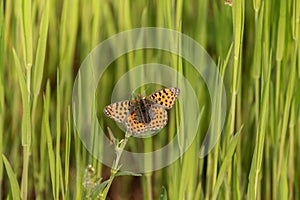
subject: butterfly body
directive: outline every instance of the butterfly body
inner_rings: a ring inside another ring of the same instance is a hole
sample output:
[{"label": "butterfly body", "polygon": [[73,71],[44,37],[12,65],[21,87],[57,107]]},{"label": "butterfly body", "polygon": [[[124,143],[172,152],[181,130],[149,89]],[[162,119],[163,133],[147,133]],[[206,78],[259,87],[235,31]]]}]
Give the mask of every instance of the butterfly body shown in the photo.
[{"label": "butterfly body", "polygon": [[104,113],[109,117],[113,119],[118,122],[125,124],[126,128],[128,132],[134,135],[140,134],[147,131],[154,131],[158,130],[162,128],[167,124],[168,118],[166,109],[170,109],[174,105],[175,101],[181,91],[177,88],[173,87],[174,88],[167,88],[160,90],[145,97],[139,96],[137,100],[129,100],[113,103],[109,105],[104,108]]},{"label": "butterfly body", "polygon": [[141,100],[137,100],[136,103],[132,105],[132,111],[129,113],[132,114],[134,112],[136,112],[137,120],[142,123],[147,124],[151,122],[152,118],[153,117],[151,112],[150,111],[153,103],[151,101],[143,99],[139,99]]}]

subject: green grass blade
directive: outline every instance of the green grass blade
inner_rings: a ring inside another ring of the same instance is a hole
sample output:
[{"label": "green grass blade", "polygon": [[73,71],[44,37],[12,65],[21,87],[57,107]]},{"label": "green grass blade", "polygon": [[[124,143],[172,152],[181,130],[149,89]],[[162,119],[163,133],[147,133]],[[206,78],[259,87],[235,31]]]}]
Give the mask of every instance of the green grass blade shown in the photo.
[{"label": "green grass blade", "polygon": [[[59,39],[60,43],[59,48],[59,63],[61,86],[59,89],[61,94],[64,94],[64,96],[61,107],[65,110],[70,101],[72,92],[73,76],[73,61],[75,54],[76,42],[78,25],[79,25],[78,21],[79,7],[79,0],[67,0],[63,2],[60,29]],[[61,118],[64,120],[66,115]]]},{"label": "green grass blade", "polygon": [[277,45],[276,50],[276,61],[281,61],[283,57],[283,55],[285,48],[285,41],[286,23],[286,15],[287,5],[287,1],[281,1],[280,4],[280,13],[278,25]]},{"label": "green grass blade", "polygon": [[277,113],[281,112],[280,96],[281,92],[280,93],[281,87],[281,73],[282,69],[281,62],[283,58],[283,54],[285,49],[285,35],[286,29],[286,14],[287,2],[285,1],[281,1],[280,4],[280,13],[278,23],[278,31],[277,29],[278,35],[277,33],[276,58],[277,63],[276,72],[276,103],[275,108]]},{"label": "green grass blade", "polygon": [[14,60],[15,62],[17,75],[19,80],[19,83],[21,90],[23,104],[23,108],[24,112],[22,122],[22,143],[23,145],[27,145],[30,140],[26,137],[29,134],[26,134],[29,130],[30,123],[29,110],[28,95],[26,85],[25,78],[22,71],[20,62],[18,58],[14,49],[13,50]]},{"label": "green grass blade", "polygon": [[69,179],[70,161],[70,156],[71,138],[71,132],[72,128],[71,123],[71,116],[70,105],[68,108],[68,120],[66,124],[67,128],[66,133],[66,137],[65,156],[65,161],[64,159],[65,166],[64,175],[65,175],[64,179],[65,183],[65,191],[67,196],[69,192]]},{"label": "green grass blade", "polygon": [[56,196],[55,188],[56,188],[55,184],[56,182],[56,178],[55,180],[56,175],[55,156],[53,146],[51,133],[49,121],[49,115],[50,95],[50,84],[48,80],[46,92],[46,96],[44,98],[44,108],[42,124],[42,135],[46,136],[47,144],[47,148],[49,160],[50,173],[52,186],[52,191],[54,199],[59,199]]},{"label": "green grass blade", "polygon": [[46,51],[47,39],[48,32],[49,16],[49,10],[50,2],[46,1],[44,6],[45,6],[42,17],[41,21],[40,28],[38,43],[36,53],[35,63],[33,69],[33,93],[36,97],[39,94],[43,77],[44,65]]},{"label": "green grass blade", "polygon": [[[55,185],[56,187],[55,189],[56,195],[54,196],[58,197],[59,195],[59,191],[60,183],[59,185],[61,175],[62,173],[61,168],[60,149],[60,145],[56,145],[55,154],[55,159],[56,157],[55,164],[55,171],[56,169],[55,176],[56,174],[55,181]],[[56,105],[56,144],[60,144],[61,136],[61,117],[60,119],[61,108],[60,99],[61,99],[59,90],[57,90],[57,95],[56,100],[57,98]],[[57,88],[60,88],[60,78],[59,69],[57,72]]]},{"label": "green grass blade", "polygon": [[24,59],[26,66],[30,71],[30,69],[32,65],[33,57],[32,37],[32,2],[30,1],[22,0],[21,2],[22,6],[21,11],[22,33],[22,39],[24,40],[23,45]]},{"label": "green grass blade", "polygon": [[[288,123],[290,114],[291,105],[292,101],[292,96],[293,98],[295,87],[294,89],[296,77],[297,60],[296,56],[295,57],[294,55],[291,69],[290,76],[288,84],[287,93],[285,97],[285,100],[283,118],[282,127],[280,135],[280,145],[279,154],[278,173],[277,171],[278,178],[280,177],[281,169],[281,165],[283,161],[285,144],[288,127]],[[295,44],[295,50],[294,48],[295,55],[297,54],[297,49]]]},{"label": "green grass blade", "polygon": [[295,140],[295,134],[297,130],[296,131],[297,115],[296,117],[297,110],[296,97],[294,97],[293,100],[291,109],[291,113],[289,125],[289,133],[290,131],[289,140],[289,147],[288,152],[289,150],[288,157],[288,177],[289,191],[290,199],[293,199],[294,191],[295,190],[293,186],[293,184],[295,180],[295,167],[294,169],[295,163],[295,159],[294,161],[295,153],[295,146],[294,148]]},{"label": "green grass blade", "polygon": [[211,199],[217,199],[220,187],[228,171],[234,155],[236,148],[239,136],[240,133],[243,127],[242,126],[234,136],[228,147],[228,149],[225,156],[219,171],[215,186],[213,190],[212,197]]},{"label": "green grass blade", "polygon": [[[257,196],[260,182],[259,177],[260,177],[262,161],[263,157],[264,143],[266,132],[269,106],[268,101],[269,103],[270,84],[271,70],[271,66],[270,64],[269,68],[266,81],[264,84],[263,89],[261,100],[261,109],[258,127],[257,130],[257,138],[254,152],[252,160],[250,172],[249,177],[248,189],[247,194],[249,199],[255,199]],[[270,59],[271,61],[271,56]]]},{"label": "green grass blade", "polygon": [[[288,182],[287,167],[288,163],[287,165],[287,157],[285,157],[282,165],[280,177],[279,186],[279,199],[289,199],[289,195],[292,195],[290,194],[289,193],[288,186]],[[286,150],[285,152],[287,153]],[[287,147],[286,149],[288,149]]]},{"label": "green grass blade", "polygon": [[252,69],[252,73],[255,80],[255,100],[256,122],[256,126],[258,126],[259,110],[259,105],[260,85],[260,81],[262,69],[261,63],[262,59],[262,42],[261,44],[262,39],[262,35],[264,11],[264,8],[263,5],[259,11],[258,16],[256,19],[255,45],[254,52],[253,65],[251,69]]},{"label": "green grass blade", "polygon": [[[73,121],[73,124],[77,123],[77,127],[75,126],[73,126],[73,132],[75,149],[76,165],[76,193],[75,198],[80,200],[83,189],[82,186],[82,174],[81,170],[83,165],[82,162],[83,159],[81,153],[81,142],[79,136],[79,134],[77,130],[81,130],[80,123],[78,123],[82,120],[81,117],[82,99],[80,98],[79,97],[78,102],[79,106],[78,113],[76,113],[78,117],[77,122]],[[81,76],[79,73],[78,78],[78,96],[81,97],[82,91]]]},{"label": "green grass blade", "polygon": [[[240,183],[239,171],[240,165],[239,166],[240,161],[238,160],[239,158],[236,153],[234,156],[233,171],[233,195],[234,199],[241,199],[240,188],[241,188]],[[239,150],[240,149],[235,150],[238,152]]]},{"label": "green grass blade", "polygon": [[8,175],[10,183],[11,188],[11,192],[14,200],[18,200],[21,199],[21,195],[20,188],[18,184],[17,177],[16,179],[16,174],[14,172],[8,160],[7,159],[4,154],[2,154],[2,158]]},{"label": "green grass blade", "polygon": [[17,75],[19,80],[19,83],[21,90],[23,106],[22,125],[22,145],[24,149],[23,154],[24,158],[23,163],[22,184],[22,198],[25,199],[27,198],[28,175],[29,155],[31,140],[31,135],[30,104],[30,100],[27,88],[26,89],[26,84],[24,76],[22,72],[21,65],[19,60],[14,49],[13,50],[14,60],[15,62]]},{"label": "green grass blade", "polygon": [[[4,99],[5,94],[4,89],[5,89],[4,84],[4,39],[4,10],[3,1],[1,1],[0,6],[0,154],[2,154],[3,148],[3,138],[4,126],[3,128],[4,122],[5,111],[4,102],[5,104]],[[2,180],[3,174],[3,161],[1,155],[0,157],[0,180]],[[1,190],[3,189],[0,189],[0,193],[1,195]],[[1,183],[0,186],[1,188]]]}]

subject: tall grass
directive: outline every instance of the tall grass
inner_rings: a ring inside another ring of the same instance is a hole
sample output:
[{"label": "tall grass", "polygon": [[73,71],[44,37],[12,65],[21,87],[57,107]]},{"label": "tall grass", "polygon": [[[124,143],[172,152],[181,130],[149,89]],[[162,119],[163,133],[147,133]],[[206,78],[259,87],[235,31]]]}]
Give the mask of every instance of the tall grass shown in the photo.
[{"label": "tall grass", "polygon": [[[95,96],[99,122],[103,128],[110,127],[115,136],[121,139],[125,136],[113,121],[106,118],[102,111],[104,105],[110,103],[111,93],[114,85],[122,75],[139,64],[156,62],[169,65],[186,77],[196,92],[201,110],[199,114],[200,124],[195,140],[181,158],[165,168],[144,174],[140,177],[128,176],[115,176],[105,191],[111,199],[252,199],[300,199],[300,172],[296,169],[299,165],[300,131],[300,95],[299,86],[300,70],[299,33],[300,3],[296,0],[290,0],[277,2],[257,0],[249,1],[233,1],[231,6],[225,5],[223,1],[194,0],[190,1],[127,1],[94,0],[90,1],[68,0],[64,1],[18,0],[16,1],[1,1],[0,6],[0,153],[0,198],[27,199],[51,197],[55,199],[76,199],[96,197],[103,185],[88,193],[89,187],[109,180],[111,170],[104,166],[88,152],[82,144],[71,115],[72,104],[71,99],[74,80],[80,66],[84,59],[98,43],[119,32],[139,27],[163,27],[183,32],[201,44],[216,62],[225,85],[227,98],[227,116],[222,135],[209,155],[200,159],[198,153],[209,123],[218,123],[210,121],[211,105],[206,86],[201,77],[192,66],[183,59],[166,52],[151,49],[132,52],[118,58],[104,73]],[[174,137],[178,137],[184,144],[186,133],[175,134],[180,117],[180,103],[169,113],[169,124],[155,137],[144,139],[129,138],[124,148],[129,151],[149,152],[165,145]],[[159,85],[139,87],[137,93],[150,93]],[[131,79],[129,85],[137,81],[138,77]],[[152,160],[144,164],[151,165],[156,161]],[[218,88],[219,97],[222,91]],[[221,128],[216,126],[216,132]]]}]

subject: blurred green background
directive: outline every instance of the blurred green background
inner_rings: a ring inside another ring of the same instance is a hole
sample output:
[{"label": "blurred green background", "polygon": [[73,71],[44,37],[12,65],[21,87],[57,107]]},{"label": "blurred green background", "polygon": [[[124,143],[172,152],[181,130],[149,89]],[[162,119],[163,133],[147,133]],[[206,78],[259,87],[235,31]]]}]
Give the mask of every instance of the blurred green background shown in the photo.
[{"label": "blurred green background", "polygon": [[[102,102],[109,103],[113,86],[120,76],[138,64],[152,62],[167,63],[188,78],[199,95],[199,103],[203,112],[199,117],[201,122],[196,139],[186,153],[173,164],[165,168],[139,177],[131,176],[116,177],[111,186],[107,199],[269,199],[300,199],[300,173],[297,169],[300,164],[300,123],[299,110],[300,96],[299,85],[300,71],[299,32],[300,0],[275,1],[253,0],[254,1],[234,0],[232,2],[200,0],[185,1],[181,0],[123,0],[92,0],[88,1],[70,0],[61,1],[55,0],[23,0],[7,1],[0,2],[0,153],[0,199],[83,199],[93,199],[101,195],[99,185],[110,176],[110,169],[93,158],[82,145],[76,129],[73,124],[71,98],[74,80],[84,58],[102,41],[117,33],[139,27],[164,27],[184,33],[201,44],[215,61],[224,80],[227,94],[228,113],[222,135],[209,155],[202,159],[198,159],[198,151],[209,123],[210,105],[205,86],[200,76],[195,75],[194,70],[190,65],[174,55],[164,56],[165,52],[148,52],[146,57],[143,51],[133,52],[121,57],[109,67],[101,82],[101,89],[96,96]],[[133,151],[150,151],[165,144],[174,137],[178,113],[171,112],[169,122],[169,126],[153,138],[143,140],[131,138],[125,149]],[[103,127],[110,126],[116,134],[120,139],[125,136],[116,126],[114,122],[104,117],[101,105],[99,109],[99,121]],[[144,92],[144,87],[137,92]]]}]

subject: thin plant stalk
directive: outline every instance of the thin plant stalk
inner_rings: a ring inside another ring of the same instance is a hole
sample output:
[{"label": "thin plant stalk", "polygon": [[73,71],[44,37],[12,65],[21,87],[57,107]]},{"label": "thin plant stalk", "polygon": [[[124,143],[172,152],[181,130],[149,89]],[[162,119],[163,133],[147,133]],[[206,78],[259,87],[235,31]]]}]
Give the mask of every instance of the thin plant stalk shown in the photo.
[{"label": "thin plant stalk", "polygon": [[126,132],[125,134],[125,138],[122,140],[117,144],[115,149],[116,153],[116,158],[111,169],[111,173],[110,177],[108,181],[108,183],[103,191],[100,195],[100,199],[103,200],[105,200],[107,196],[108,192],[115,177],[121,166],[119,166],[119,162],[124,149],[131,135],[130,134]]}]

